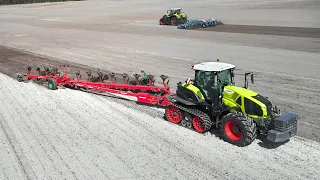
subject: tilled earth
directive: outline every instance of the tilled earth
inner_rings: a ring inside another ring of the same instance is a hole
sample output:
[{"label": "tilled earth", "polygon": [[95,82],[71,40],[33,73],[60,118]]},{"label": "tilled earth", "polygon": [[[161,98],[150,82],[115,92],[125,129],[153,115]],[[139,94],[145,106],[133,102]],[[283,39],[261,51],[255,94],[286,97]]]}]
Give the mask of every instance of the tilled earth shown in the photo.
[{"label": "tilled earth", "polygon": [[268,146],[257,140],[249,146],[243,148],[237,147],[227,143],[210,133],[203,135],[164,120],[162,111],[138,105],[132,102],[87,93],[68,89],[60,89],[53,91],[30,82],[20,83],[0,73],[1,126],[0,135],[1,147],[0,179],[113,179],[199,179],[260,179],[262,174],[268,174],[268,179],[317,179],[319,175],[319,170],[320,147],[318,143],[302,138],[295,138],[289,142],[279,147]]},{"label": "tilled earth", "polygon": [[[319,22],[315,17],[319,17],[319,2],[311,0],[305,1],[274,1],[228,0],[223,2],[217,1],[184,1],[184,10],[191,17],[212,17],[221,20],[227,25],[213,28],[193,30],[178,30],[175,26],[158,26],[158,20],[166,10],[162,5],[170,1],[151,2],[147,1],[113,1],[91,0],[91,1],[10,6],[0,6],[0,72],[13,77],[16,72],[25,72],[29,64],[34,70],[38,66],[55,66],[69,63],[72,76],[76,70],[81,70],[83,78],[87,69],[93,72],[98,68],[106,72],[126,73],[130,74],[144,70],[158,77],[162,74],[169,75],[173,93],[177,83],[193,76],[193,72],[190,68],[192,64],[204,61],[212,61],[219,57],[221,61],[236,64],[236,84],[242,86],[244,73],[250,71],[255,73],[255,83],[249,85],[250,88],[266,96],[284,112],[296,112],[299,117],[298,137],[276,148],[257,139],[250,147],[238,148],[222,141],[214,131],[203,135],[176,125],[171,124],[163,119],[164,110],[138,105],[132,102],[66,89],[52,91],[33,83],[21,83],[0,74],[1,128],[0,134],[1,162],[0,178],[21,179],[99,179],[174,179],[211,179],[215,178],[222,179],[316,179],[319,175],[319,143],[308,139],[320,140],[320,111],[320,80],[318,74],[320,53]],[[170,2],[172,6],[181,6],[178,1]]]}]

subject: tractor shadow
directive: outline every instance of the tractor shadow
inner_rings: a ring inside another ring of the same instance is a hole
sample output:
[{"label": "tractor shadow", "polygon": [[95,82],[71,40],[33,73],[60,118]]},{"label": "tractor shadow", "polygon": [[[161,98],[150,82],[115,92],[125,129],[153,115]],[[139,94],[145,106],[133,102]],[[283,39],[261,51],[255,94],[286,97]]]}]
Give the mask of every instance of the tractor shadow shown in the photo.
[{"label": "tractor shadow", "polygon": [[258,135],[257,138],[258,139],[262,142],[258,142],[257,144],[261,147],[265,148],[266,149],[275,149],[291,141],[290,140],[290,139],[287,140],[283,142],[279,143],[275,143],[268,141],[266,136]]},{"label": "tractor shadow", "polygon": [[[252,142],[254,143],[258,142],[256,143],[261,147],[267,149],[275,149],[289,142],[291,140],[289,139],[283,142],[279,143],[274,143],[267,140],[267,137],[260,134],[258,134],[256,140],[259,140],[257,141]],[[215,126],[208,132],[210,133],[216,137],[220,140],[225,141],[223,138],[223,134],[220,132],[219,128],[215,128]],[[190,128],[183,126],[179,123],[180,124],[174,124],[185,128],[186,128],[197,133],[198,133],[197,131],[192,128]],[[165,121],[169,121],[164,114],[162,117]]]}]

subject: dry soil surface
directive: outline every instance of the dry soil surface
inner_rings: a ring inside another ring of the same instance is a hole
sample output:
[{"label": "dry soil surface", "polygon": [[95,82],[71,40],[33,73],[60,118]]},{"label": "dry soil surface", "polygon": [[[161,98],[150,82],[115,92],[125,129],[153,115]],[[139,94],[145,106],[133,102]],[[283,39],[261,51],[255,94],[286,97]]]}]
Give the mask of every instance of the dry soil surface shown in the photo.
[{"label": "dry soil surface", "polygon": [[[234,1],[230,0],[221,2],[216,0],[208,1],[176,1],[169,6],[182,7],[189,17],[213,17],[233,26],[231,34],[229,28],[221,28],[228,32],[204,31],[187,31],[168,26],[158,26],[158,20],[167,8],[163,6],[170,1],[155,2],[151,1],[109,1],[94,0],[90,1],[58,3],[54,6],[27,5],[7,6],[0,7],[0,41],[2,45],[27,51],[60,60],[115,72],[132,74],[144,70],[157,76],[164,74],[169,75],[174,92],[176,83],[194,75],[190,68],[192,64],[204,61],[212,61],[219,57],[221,61],[235,64],[237,68],[236,84],[243,85],[243,73],[252,70],[255,74],[255,84],[249,86],[263,95],[268,96],[273,103],[279,105],[283,112],[293,111],[299,115],[299,122],[298,135],[320,141],[320,111],[320,97],[320,79],[318,75],[320,51],[320,40],[317,36],[320,25],[316,17],[320,16],[319,11],[320,6],[319,1],[308,0],[304,1],[289,0],[285,1],[252,1],[248,0]],[[292,32],[288,31],[288,27],[292,27]],[[273,35],[260,35],[264,33],[268,33]],[[266,29],[256,27],[267,26]],[[241,33],[233,33],[238,29]],[[292,25],[301,27],[296,29]]]},{"label": "dry soil surface", "polygon": [[[26,62],[34,63],[66,62],[86,68],[97,68],[122,73],[138,72],[142,69],[157,76],[165,74],[170,76],[173,92],[177,83],[193,76],[191,65],[203,61],[212,61],[219,57],[221,61],[235,64],[237,68],[236,84],[243,86],[243,73],[252,70],[255,74],[255,83],[249,87],[266,96],[284,112],[296,112],[299,117],[298,137],[276,149],[269,149],[258,140],[248,147],[238,148],[223,142],[214,135],[209,134],[204,136],[178,126],[173,125],[163,120],[163,112],[128,102],[65,89],[52,92],[31,83],[18,83],[1,74],[0,115],[2,129],[1,134],[1,166],[0,177],[20,178],[15,176],[28,177],[32,179],[63,178],[95,179],[99,178],[150,179],[155,176],[161,179],[195,179],[199,177],[203,179],[224,178],[257,179],[266,174],[272,179],[316,179],[319,175],[319,144],[306,138],[320,141],[320,97],[320,79],[318,75],[320,52],[319,27],[320,5],[319,1],[311,0],[300,1],[296,0],[276,1],[231,0],[223,1],[214,0],[192,1],[114,1],[93,0],[80,2],[54,3],[28,5],[0,6],[0,43],[4,46],[21,50],[33,55],[36,60],[28,59],[20,66],[25,66]],[[181,7],[192,18],[197,17],[204,18],[213,17],[223,21],[227,26],[208,31],[178,30],[175,26],[158,26],[158,20],[167,9],[174,6]],[[23,62],[25,56],[22,52],[19,56],[14,55],[1,60],[1,72],[11,74],[7,67],[17,66],[14,62]]]},{"label": "dry soil surface", "polygon": [[277,179],[317,179],[320,175],[319,171],[320,147],[318,142],[300,138],[295,138],[280,147],[274,148],[263,145],[259,140],[244,148],[236,147],[221,140],[210,133],[203,135],[166,121],[162,118],[163,114],[160,110],[148,108],[130,102],[68,89],[60,89],[53,91],[33,83],[20,83],[0,73],[0,108],[1,112],[0,117],[0,154],[1,158],[0,169],[0,179],[7,179],[146,179]]}]

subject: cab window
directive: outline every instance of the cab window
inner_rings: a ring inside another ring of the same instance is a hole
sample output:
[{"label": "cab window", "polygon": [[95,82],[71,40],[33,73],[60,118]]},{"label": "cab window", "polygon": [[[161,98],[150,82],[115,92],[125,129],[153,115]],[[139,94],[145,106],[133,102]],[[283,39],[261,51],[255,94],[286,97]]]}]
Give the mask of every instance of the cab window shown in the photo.
[{"label": "cab window", "polygon": [[225,70],[218,73],[218,82],[217,82],[219,86],[222,85],[227,85],[232,84],[231,71],[229,70]]},{"label": "cab window", "polygon": [[196,75],[195,80],[196,86],[197,86],[203,90],[203,92],[208,99],[210,99],[211,95],[212,91],[213,92],[212,88],[214,84],[214,76],[213,72],[207,71],[196,71]]}]

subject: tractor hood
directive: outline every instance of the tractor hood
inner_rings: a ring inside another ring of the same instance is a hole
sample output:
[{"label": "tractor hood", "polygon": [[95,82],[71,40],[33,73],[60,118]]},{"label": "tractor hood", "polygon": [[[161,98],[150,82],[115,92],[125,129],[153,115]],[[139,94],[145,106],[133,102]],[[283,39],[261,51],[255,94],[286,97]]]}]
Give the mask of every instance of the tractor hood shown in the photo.
[{"label": "tractor hood", "polygon": [[244,107],[243,103],[249,103],[247,105],[251,106],[255,103],[255,107],[261,107],[258,109],[263,109],[261,110],[265,112],[260,116],[266,116],[270,115],[272,107],[272,103],[266,98],[262,96],[256,92],[242,87],[232,86],[233,85],[229,85],[224,87],[223,94],[223,98],[225,102],[229,106],[239,106],[243,108],[246,106],[246,105]]},{"label": "tractor hood", "polygon": [[224,87],[224,95],[230,96],[230,95],[232,96],[237,95],[235,96],[241,95],[246,97],[250,97],[258,95],[258,93],[248,89],[241,87],[233,86],[229,85]]}]

